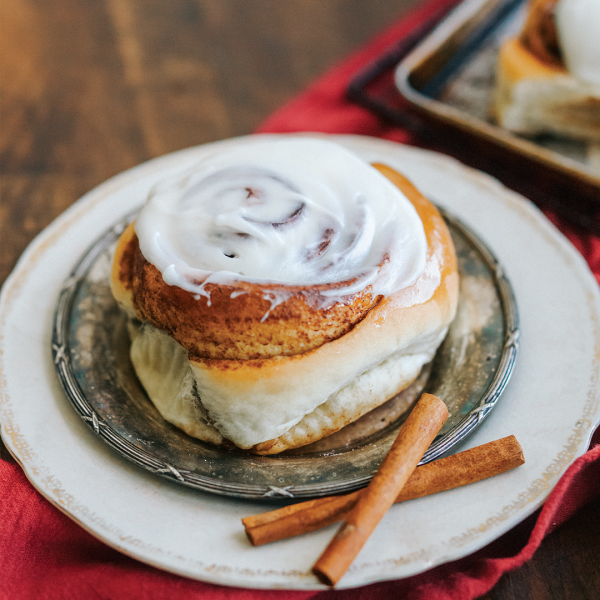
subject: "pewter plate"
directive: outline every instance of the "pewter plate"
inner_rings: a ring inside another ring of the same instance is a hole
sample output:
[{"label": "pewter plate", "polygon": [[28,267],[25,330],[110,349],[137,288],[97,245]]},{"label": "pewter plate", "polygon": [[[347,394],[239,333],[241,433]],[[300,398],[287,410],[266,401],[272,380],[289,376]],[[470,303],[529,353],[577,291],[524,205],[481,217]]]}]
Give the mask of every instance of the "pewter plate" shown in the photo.
[{"label": "pewter plate", "polygon": [[101,439],[126,458],[156,474],[205,491],[232,496],[258,499],[282,497],[308,498],[350,491],[365,486],[371,478],[394,440],[410,406],[423,390],[443,398],[451,416],[424,456],[422,463],[433,460],[448,451],[478,426],[494,407],[509,379],[516,359],[519,332],[516,306],[511,287],[493,254],[476,235],[456,219],[445,213],[457,251],[461,282],[458,314],[435,358],[411,387],[350,426],[312,445],[276,456],[263,457],[213,446],[190,437],[165,421],[151,403],[137,379],[129,359],[129,342],[125,317],[112,297],[109,286],[110,267],[116,241],[129,219],[124,220],[106,232],[89,248],[64,284],[56,307],[52,345],[56,369],[67,396],[81,417]]}]

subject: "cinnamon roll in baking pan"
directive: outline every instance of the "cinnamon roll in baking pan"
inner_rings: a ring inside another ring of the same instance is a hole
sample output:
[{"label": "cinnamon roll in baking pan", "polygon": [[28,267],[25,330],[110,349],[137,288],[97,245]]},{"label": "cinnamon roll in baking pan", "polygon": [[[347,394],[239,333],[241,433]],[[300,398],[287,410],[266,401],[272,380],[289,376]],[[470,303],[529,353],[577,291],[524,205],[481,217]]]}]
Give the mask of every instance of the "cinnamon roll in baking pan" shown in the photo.
[{"label": "cinnamon roll in baking pan", "polygon": [[600,2],[596,0],[530,0],[528,7],[528,15],[520,35],[505,41],[499,51],[493,111],[498,123],[509,130],[528,135],[550,133],[585,141],[600,142],[600,11]]},{"label": "cinnamon roll in baking pan", "polygon": [[406,388],[433,356],[455,314],[458,294],[456,257],[450,235],[437,210],[403,176],[383,165],[370,165],[337,144],[318,138],[290,136],[253,136],[207,158],[189,172],[156,185],[135,223],[122,234],[116,251],[112,274],[113,295],[131,317],[131,359],[140,381],[164,418],[194,437],[217,444],[231,444],[258,454],[272,454],[308,444],[344,427]]}]

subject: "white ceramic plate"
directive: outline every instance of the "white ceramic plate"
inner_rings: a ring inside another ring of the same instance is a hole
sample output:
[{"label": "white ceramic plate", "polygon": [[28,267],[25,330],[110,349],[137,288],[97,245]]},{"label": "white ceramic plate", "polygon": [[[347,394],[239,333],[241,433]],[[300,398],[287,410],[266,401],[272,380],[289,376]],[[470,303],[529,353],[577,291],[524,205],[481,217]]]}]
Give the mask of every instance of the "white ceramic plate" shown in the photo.
[{"label": "white ceramic plate", "polygon": [[[505,267],[516,294],[521,323],[521,347],[515,371],[501,401],[487,420],[457,451],[514,433],[523,447],[527,463],[516,470],[464,488],[392,507],[337,587],[350,587],[409,576],[471,553],[503,534],[541,505],[567,467],[586,450],[591,435],[600,418],[600,296],[597,285],[584,260],[536,208],[495,181],[444,156],[371,138],[344,136],[335,138],[368,160],[384,162],[408,175],[430,198],[464,221],[482,236]],[[0,304],[0,418],[2,438],[36,488],[51,502],[94,535],[124,553],[168,571],[213,583],[258,588],[321,589],[309,570],[334,533],[334,527],[266,547],[252,548],[247,542],[239,519],[264,510],[266,505],[212,495],[171,483],[129,463],[101,442],[73,410],[57,380],[49,348],[56,297],[64,279],[93,239],[140,204],[154,181],[185,169],[217,146],[236,142],[225,141],[167,155],[125,172],[93,190],[62,215],[31,244],[4,287]]]}]

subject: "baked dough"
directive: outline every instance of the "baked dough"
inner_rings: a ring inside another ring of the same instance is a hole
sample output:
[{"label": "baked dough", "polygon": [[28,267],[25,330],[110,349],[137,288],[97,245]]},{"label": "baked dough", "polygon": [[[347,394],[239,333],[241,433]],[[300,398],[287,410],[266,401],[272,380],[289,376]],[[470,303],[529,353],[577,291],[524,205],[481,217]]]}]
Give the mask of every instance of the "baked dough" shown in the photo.
[{"label": "baked dough", "polygon": [[[275,356],[248,357],[247,347],[231,344],[224,357],[214,359],[209,352],[202,356],[195,345],[188,349],[171,333],[159,328],[143,312],[149,304],[143,299],[155,293],[155,287],[140,293],[140,271],[149,270],[138,246],[134,227],[128,228],[121,237],[116,251],[112,274],[113,295],[132,318],[132,363],[148,395],[164,418],[190,435],[211,443],[228,444],[259,454],[274,454],[311,443],[338,430],[389,399],[409,385],[434,355],[455,315],[458,295],[458,278],[455,252],[447,227],[435,207],[418,192],[407,179],[384,165],[375,165],[380,172],[404,193],[414,207],[423,225],[427,243],[425,266],[415,283],[389,296],[358,294],[356,314],[353,302],[338,308],[341,314],[346,307],[352,323],[342,333],[326,334],[318,344],[304,351],[282,352]],[[306,319],[318,323],[328,323],[331,309],[313,308],[307,303]],[[178,288],[170,291],[177,298],[186,295],[196,301],[194,294]],[[261,322],[262,313],[248,322],[251,329]],[[287,328],[287,334],[293,339],[293,328]],[[190,321],[200,326],[191,312]],[[238,357],[228,358],[237,349]]]}]

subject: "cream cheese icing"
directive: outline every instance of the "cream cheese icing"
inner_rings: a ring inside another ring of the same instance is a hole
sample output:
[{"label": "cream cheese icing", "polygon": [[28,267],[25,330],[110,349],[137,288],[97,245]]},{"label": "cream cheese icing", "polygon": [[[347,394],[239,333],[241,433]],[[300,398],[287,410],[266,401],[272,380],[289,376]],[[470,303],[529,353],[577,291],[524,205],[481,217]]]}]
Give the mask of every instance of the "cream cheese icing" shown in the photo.
[{"label": "cream cheese icing", "polygon": [[600,84],[600,0],[559,0],[555,8],[555,20],[559,42],[567,70],[575,77],[593,84]]},{"label": "cream cheese icing", "polygon": [[[374,295],[389,295],[414,283],[422,273],[425,265],[427,245],[423,226],[413,206],[401,192],[373,167],[337,144],[320,139],[296,136],[282,136],[278,138],[244,140],[235,146],[209,156],[188,172],[160,183],[153,189],[134,226],[143,256],[161,271],[164,281],[198,295],[207,295],[206,284],[233,285],[241,281],[265,285],[266,297],[276,304],[284,300],[280,284],[295,286],[337,285],[321,294],[337,302],[370,286]],[[268,292],[270,283],[276,287],[274,292]]]}]

